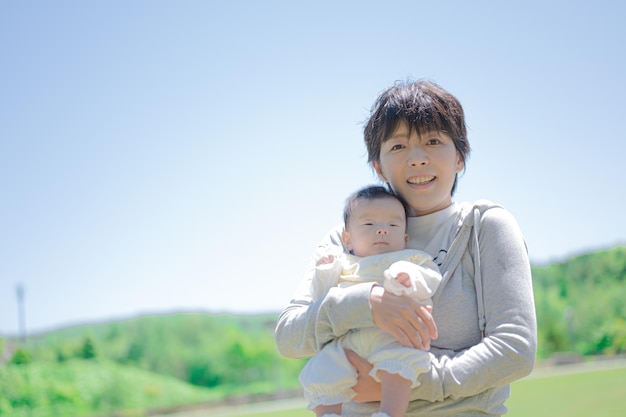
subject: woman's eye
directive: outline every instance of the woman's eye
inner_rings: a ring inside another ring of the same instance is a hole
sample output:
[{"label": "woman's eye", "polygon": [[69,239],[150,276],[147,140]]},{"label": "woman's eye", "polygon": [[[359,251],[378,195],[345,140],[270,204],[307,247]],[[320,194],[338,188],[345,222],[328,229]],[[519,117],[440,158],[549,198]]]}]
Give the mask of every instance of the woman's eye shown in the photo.
[{"label": "woman's eye", "polygon": [[428,145],[437,145],[441,143],[439,139],[429,139],[427,142]]},{"label": "woman's eye", "polygon": [[390,150],[395,151],[393,150],[398,150],[403,148],[403,145],[398,144],[394,144],[396,145],[391,146]]}]

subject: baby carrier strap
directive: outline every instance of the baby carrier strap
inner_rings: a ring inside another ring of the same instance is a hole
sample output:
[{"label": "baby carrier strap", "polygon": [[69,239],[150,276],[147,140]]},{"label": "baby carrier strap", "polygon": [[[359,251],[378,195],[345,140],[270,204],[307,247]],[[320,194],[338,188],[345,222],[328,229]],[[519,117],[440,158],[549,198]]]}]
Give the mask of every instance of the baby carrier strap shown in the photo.
[{"label": "baby carrier strap", "polygon": [[481,333],[484,337],[486,323],[482,283],[480,253],[479,239],[478,239],[481,216],[490,208],[501,207],[487,200],[479,200],[470,205],[462,208],[460,215],[460,226],[451,244],[446,257],[440,268],[444,273],[439,289],[443,288],[460,263],[466,248],[468,249],[473,261],[474,269],[473,273],[475,287],[477,296],[478,322]]}]

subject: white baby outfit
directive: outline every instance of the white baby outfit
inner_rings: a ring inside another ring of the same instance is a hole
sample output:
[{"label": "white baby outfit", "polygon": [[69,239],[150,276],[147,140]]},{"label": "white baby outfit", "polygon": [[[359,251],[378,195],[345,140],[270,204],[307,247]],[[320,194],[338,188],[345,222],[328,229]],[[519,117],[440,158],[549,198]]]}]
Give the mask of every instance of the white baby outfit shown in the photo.
[{"label": "white baby outfit", "polygon": [[[383,370],[393,374],[397,374],[412,382],[413,387],[418,386],[417,377],[430,368],[430,358],[428,352],[403,346],[391,335],[375,327],[369,327],[351,331],[325,345],[320,352],[311,358],[304,367],[299,378],[304,390],[304,395],[308,402],[307,408],[312,409],[319,405],[329,405],[343,403],[352,399],[355,394],[352,388],[356,383],[356,371],[346,358],[344,349],[351,349],[373,365],[370,375],[378,381],[377,372]],[[311,283],[311,295],[314,300],[322,298],[333,287],[341,288],[364,282],[384,283],[385,289],[397,295],[409,295],[423,304],[431,304],[431,297],[441,281],[441,275],[431,256],[421,251],[409,249],[361,258],[341,252],[340,248],[333,247],[317,253],[320,257],[328,253],[334,254],[334,262],[316,267],[315,275]],[[410,278],[411,287],[406,287],[395,280],[399,272],[407,273]]]}]

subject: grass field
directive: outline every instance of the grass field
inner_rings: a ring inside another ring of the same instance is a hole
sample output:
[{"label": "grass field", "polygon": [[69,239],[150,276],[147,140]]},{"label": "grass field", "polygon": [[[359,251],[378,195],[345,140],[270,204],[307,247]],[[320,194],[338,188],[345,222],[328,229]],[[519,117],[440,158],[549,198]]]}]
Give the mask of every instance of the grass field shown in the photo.
[{"label": "grass field", "polygon": [[[579,369],[568,373],[566,368],[550,374],[544,373],[518,381],[512,384],[512,394],[507,404],[509,411],[508,417],[558,417],[562,416],[573,417],[623,417],[626,413],[626,367],[622,365],[616,369],[606,365],[599,368]],[[221,412],[219,416],[230,417],[311,417],[315,415],[301,407],[281,410],[272,410],[253,412],[234,411],[230,414]],[[210,414],[198,414],[197,417],[204,417]]]},{"label": "grass field", "polygon": [[[608,362],[596,364],[583,364],[536,370],[531,376],[511,384],[511,397],[506,404],[509,409],[508,417],[558,417],[562,416],[573,417],[623,417],[626,413],[626,361]],[[177,415],[172,417],[314,417],[313,413],[306,410],[304,400],[291,400],[278,403],[254,404],[227,409],[198,411]]]},{"label": "grass field", "polygon": [[626,413],[626,368],[617,368],[549,377],[525,379],[515,382],[512,386],[511,398],[506,403],[509,410],[508,417],[524,417],[528,416],[539,417],[557,416],[578,417],[623,417]]}]

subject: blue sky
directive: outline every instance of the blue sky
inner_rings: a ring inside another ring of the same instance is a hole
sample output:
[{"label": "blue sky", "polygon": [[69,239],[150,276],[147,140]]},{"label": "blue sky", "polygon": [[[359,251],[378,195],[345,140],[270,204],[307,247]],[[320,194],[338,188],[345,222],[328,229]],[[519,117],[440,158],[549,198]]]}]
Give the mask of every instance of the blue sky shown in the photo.
[{"label": "blue sky", "polygon": [[0,2],[0,195],[0,334],[18,333],[16,284],[25,287],[27,331],[36,332],[71,324],[125,318],[140,314],[175,311],[244,312],[279,311],[295,289],[315,245],[339,219],[346,194],[376,180],[366,163],[361,127],[378,92],[397,80],[430,78],[455,94],[464,105],[473,151],[455,197],[456,201],[486,198],[502,204],[516,216],[524,232],[533,263],[540,264],[626,243],[623,159],[626,149],[623,121],[626,116],[625,6],[619,1],[429,2],[407,1],[227,2],[205,1]]}]

